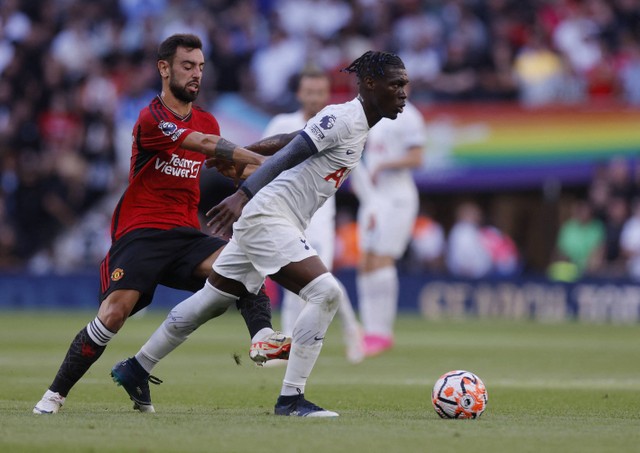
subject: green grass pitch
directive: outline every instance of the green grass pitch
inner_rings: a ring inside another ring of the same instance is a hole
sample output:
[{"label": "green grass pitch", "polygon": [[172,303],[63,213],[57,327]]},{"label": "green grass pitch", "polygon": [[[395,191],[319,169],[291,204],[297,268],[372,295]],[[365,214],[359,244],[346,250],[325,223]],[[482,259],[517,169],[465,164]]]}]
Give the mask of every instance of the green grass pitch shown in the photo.
[{"label": "green grass pitch", "polygon": [[[311,401],[341,414],[337,419],[296,419],[271,415],[285,368],[258,368],[248,360],[248,335],[240,316],[234,312],[208,323],[156,368],[155,372],[165,383],[151,388],[157,414],[134,413],[124,391],[113,383],[107,373],[116,361],[134,353],[165,317],[157,311],[129,321],[100,359],[73,390],[61,412],[55,416],[32,416],[31,409],[50,383],[73,336],[95,313],[25,313],[1,312],[0,317],[0,452],[135,452],[139,453],[182,452],[474,452],[640,452],[640,325],[551,324],[468,319],[432,322],[404,314],[397,322],[396,347],[389,353],[354,366],[344,359],[339,319],[332,324],[322,353],[307,386],[306,394]],[[439,375],[453,369],[468,369],[483,378],[489,393],[488,409],[479,420],[440,420],[430,405],[430,390]],[[242,356],[241,365],[234,363],[234,353]]]}]

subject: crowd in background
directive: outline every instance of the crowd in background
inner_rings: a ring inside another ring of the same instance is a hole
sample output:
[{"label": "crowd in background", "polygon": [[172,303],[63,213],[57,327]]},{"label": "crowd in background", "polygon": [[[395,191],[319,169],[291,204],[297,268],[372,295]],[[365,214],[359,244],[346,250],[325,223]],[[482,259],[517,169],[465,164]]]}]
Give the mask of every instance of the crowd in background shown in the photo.
[{"label": "crowd in background", "polygon": [[[637,160],[621,157],[614,157],[597,168],[591,183],[583,190],[574,191],[559,203],[560,218],[554,243],[549,251],[548,266],[540,271],[553,280],[570,282],[582,278],[631,279],[640,281],[640,166]],[[428,197],[424,197],[423,205],[415,224],[411,243],[399,264],[407,272],[429,272],[437,274],[446,273],[459,278],[513,277],[529,271],[523,252],[508,232],[496,227],[488,209],[469,197],[463,197],[458,203],[451,205],[454,215],[451,225],[447,228],[432,214]],[[356,221],[347,209],[338,213],[336,259],[334,269],[357,267],[359,257]]]},{"label": "crowd in background", "polygon": [[630,277],[635,280],[640,280],[640,174],[636,165],[624,158],[613,158],[596,172],[585,196],[575,198],[569,208],[569,212],[566,219],[560,226],[549,272],[550,277],[562,280],[571,280],[584,276],[612,278]]},{"label": "crowd in background", "polygon": [[[53,267],[83,268],[100,259],[108,246],[108,223],[114,197],[121,193],[128,174],[131,128],[140,110],[160,90],[155,63],[157,43],[172,33],[190,31],[202,37],[208,63],[199,103],[209,105],[220,93],[235,92],[271,114],[295,109],[291,81],[302,68],[311,63],[330,74],[335,97],[353,95],[353,86],[337,75],[342,68],[368,48],[396,51],[403,59],[412,80],[412,98],[418,103],[496,101],[513,101],[529,106],[610,101],[629,106],[640,106],[640,0],[97,0],[3,0],[0,4],[0,269],[51,268],[50,254],[56,237],[65,232],[83,238],[84,243],[69,242],[67,259]],[[592,206],[605,231],[620,229],[621,220],[608,203],[606,213]],[[632,201],[627,196],[624,209],[628,220]],[[598,192],[599,177],[595,177],[591,193]],[[448,238],[455,236],[453,230],[441,233]]]},{"label": "crowd in background", "polygon": [[[584,190],[575,191],[559,205],[560,219],[554,244],[549,252],[548,267],[543,270],[550,279],[561,281],[574,281],[584,277],[614,279],[629,278],[640,281],[640,168],[637,161],[622,157],[614,157],[598,168],[589,186]],[[404,261],[413,269],[417,268],[434,272],[446,272],[457,277],[470,278],[509,276],[518,275],[527,269],[522,251],[506,231],[502,231],[494,225],[488,212],[477,202],[466,200],[456,206],[455,219],[448,233],[430,214],[428,210],[422,210],[415,227],[413,238]]]}]

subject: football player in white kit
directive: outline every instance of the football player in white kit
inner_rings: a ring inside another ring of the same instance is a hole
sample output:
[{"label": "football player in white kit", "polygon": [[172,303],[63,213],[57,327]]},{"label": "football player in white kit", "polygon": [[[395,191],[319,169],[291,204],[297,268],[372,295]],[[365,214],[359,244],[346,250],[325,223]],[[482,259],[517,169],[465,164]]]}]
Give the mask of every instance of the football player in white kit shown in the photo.
[{"label": "football player in white kit", "polygon": [[[328,103],[330,96],[330,81],[328,76],[319,70],[304,70],[299,77],[296,97],[301,107],[293,113],[285,113],[274,116],[265,129],[263,136],[268,137],[303,129],[308,120],[317,114]],[[329,270],[332,270],[335,245],[335,218],[336,208],[335,197],[330,197],[314,214],[304,233],[309,241]],[[345,289],[342,290],[345,296],[341,301],[338,311],[342,324],[347,360],[352,363],[360,363],[364,357],[362,332]],[[294,323],[304,306],[304,301],[297,295],[285,289],[283,295],[281,311],[282,332],[288,336],[292,335]],[[287,363],[283,360],[273,360],[265,363],[265,366],[280,363]]]},{"label": "football player in white kit", "polygon": [[393,329],[397,311],[399,288],[396,262],[404,253],[410,241],[419,208],[419,195],[411,170],[422,166],[425,137],[425,126],[422,114],[408,101],[404,109],[395,122],[385,117],[369,132],[363,163],[358,169],[357,179],[369,178],[368,189],[358,190],[366,181],[354,185],[361,203],[358,213],[358,224],[361,258],[356,279],[359,311],[364,330],[364,353],[366,357],[377,355],[394,346]]},{"label": "football player in white kit", "polygon": [[[203,288],[173,308],[164,322],[152,335],[139,352],[146,357],[146,361],[155,364],[186,340],[191,333],[208,320],[224,313],[245,292],[257,293],[267,276],[307,301],[294,326],[291,350],[280,394],[274,409],[275,415],[313,417],[337,417],[337,413],[318,406],[305,399],[305,386],[321,350],[325,333],[339,306],[342,296],[342,287],[328,270],[303,233],[312,216],[337,190],[360,160],[370,128],[384,118],[395,119],[405,106],[405,88],[409,81],[403,62],[396,54],[368,50],[343,71],[357,74],[359,95],[349,102],[328,106],[319,112],[291,142],[257,168],[247,167],[238,169],[247,178],[237,191],[210,210],[212,233],[229,237],[233,226],[233,236],[216,261],[211,275]],[[125,388],[136,385],[130,381]]]}]

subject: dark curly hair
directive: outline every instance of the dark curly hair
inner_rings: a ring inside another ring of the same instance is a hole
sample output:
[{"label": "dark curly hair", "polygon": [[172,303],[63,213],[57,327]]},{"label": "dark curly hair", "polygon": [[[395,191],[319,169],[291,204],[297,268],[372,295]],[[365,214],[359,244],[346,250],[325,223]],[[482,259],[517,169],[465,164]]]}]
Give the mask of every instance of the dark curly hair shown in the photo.
[{"label": "dark curly hair", "polygon": [[368,51],[355,60],[347,67],[342,69],[341,72],[355,73],[360,81],[367,76],[374,78],[379,78],[385,75],[384,71],[386,67],[392,67],[404,69],[405,67],[400,57],[395,54],[389,52],[375,51]]}]

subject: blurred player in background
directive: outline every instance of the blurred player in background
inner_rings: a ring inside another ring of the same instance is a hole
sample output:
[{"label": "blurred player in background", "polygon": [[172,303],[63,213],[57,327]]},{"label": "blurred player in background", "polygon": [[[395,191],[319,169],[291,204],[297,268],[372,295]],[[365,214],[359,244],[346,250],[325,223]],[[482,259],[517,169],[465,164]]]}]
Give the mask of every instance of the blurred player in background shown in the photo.
[{"label": "blurred player in background", "polygon": [[394,342],[393,328],[397,312],[399,289],[396,261],[403,255],[410,241],[419,208],[419,195],[411,170],[422,166],[425,138],[425,127],[422,114],[408,101],[404,110],[395,121],[384,117],[369,133],[363,163],[354,174],[354,188],[360,201],[358,218],[361,258],[356,279],[360,317],[364,330],[364,356],[374,356],[392,347]]},{"label": "blurred player in background", "polygon": [[[263,135],[267,137],[303,129],[307,122],[326,106],[330,97],[330,82],[327,75],[317,70],[310,69],[300,73],[296,95],[301,107],[296,112],[276,115],[267,126]],[[313,216],[305,232],[305,236],[316,250],[320,258],[330,271],[333,263],[336,236],[335,225],[336,208],[335,197],[331,197],[325,203]],[[345,296],[341,301],[338,311],[341,318],[347,358],[351,363],[358,363],[363,360],[362,337],[360,327],[356,319],[354,311],[345,289],[342,290]],[[294,323],[304,306],[304,301],[297,295],[285,289],[281,307],[282,325],[282,332],[288,335],[292,335]]]},{"label": "blurred player in background", "polygon": [[[112,245],[100,268],[100,305],[97,317],[78,333],[72,342],[53,382],[32,411],[36,414],[58,413],[71,389],[105,350],[107,344],[121,328],[129,316],[150,304],[157,284],[192,291],[201,288],[226,241],[201,232],[197,213],[200,196],[200,175],[205,157],[214,157],[242,165],[262,163],[264,157],[235,145],[220,137],[219,125],[214,117],[193,104],[198,95],[204,67],[204,59],[201,40],[195,35],[172,35],[159,46],[157,66],[162,80],[162,92],[142,111],[134,127],[129,185],[115,209],[111,224]],[[262,360],[269,354],[287,356],[290,339],[272,330],[269,300],[264,294],[249,295],[237,302],[252,336],[251,358]],[[133,359],[122,373],[135,372],[142,376],[134,403],[135,408],[145,412],[153,412],[148,387],[151,376]],[[273,139],[252,145],[255,150],[271,154],[290,138],[279,144]]]},{"label": "blurred player in background", "polygon": [[[343,297],[343,287],[329,271],[305,236],[304,231],[315,212],[332,196],[360,161],[369,130],[384,117],[395,118],[404,108],[406,99],[405,88],[409,81],[403,62],[398,56],[384,52],[368,51],[343,70],[358,76],[358,96],[349,102],[327,106],[308,122],[303,130],[279,152],[259,166],[247,165],[246,180],[238,190],[209,211],[214,234],[233,235],[214,265],[213,273],[199,292],[174,307],[170,315],[143,346],[141,351],[159,361],[181,344],[212,312],[223,311],[246,293],[257,293],[267,276],[304,299],[306,303],[294,325],[291,350],[280,394],[274,409],[275,415],[305,417],[334,417],[339,415],[316,405],[305,399],[305,386],[322,348],[325,335]],[[135,394],[136,382],[123,386],[131,396]]]}]

